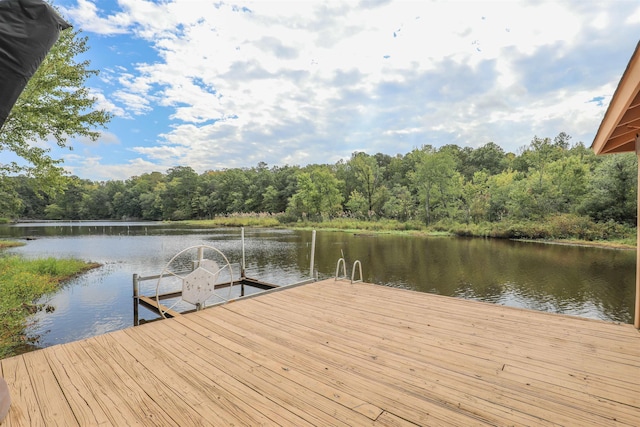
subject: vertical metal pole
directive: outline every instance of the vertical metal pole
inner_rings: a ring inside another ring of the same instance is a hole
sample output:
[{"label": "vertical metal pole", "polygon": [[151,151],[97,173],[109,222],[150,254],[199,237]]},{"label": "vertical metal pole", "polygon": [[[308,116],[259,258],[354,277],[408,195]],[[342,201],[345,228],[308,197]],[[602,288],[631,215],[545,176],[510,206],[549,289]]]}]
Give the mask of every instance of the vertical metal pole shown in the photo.
[{"label": "vertical metal pole", "polygon": [[198,246],[198,260],[196,268],[200,267],[202,261],[204,257],[204,249],[201,245],[199,248]]},{"label": "vertical metal pole", "polygon": [[637,225],[636,260],[636,283],[635,302],[634,325],[636,329],[640,329],[640,134],[636,135],[635,149],[638,160],[638,191],[637,198],[638,196]]},{"label": "vertical metal pole", "polygon": [[242,251],[242,255],[241,274],[241,278],[245,278],[245,242],[244,227],[242,227],[241,230]]},{"label": "vertical metal pole", "polygon": [[244,280],[245,276],[245,242],[244,227],[241,227],[242,257],[241,267],[240,278],[241,292],[241,296],[242,298],[245,294]]},{"label": "vertical metal pole", "polygon": [[311,253],[310,268],[310,277],[314,277],[314,261],[315,255],[316,235],[316,230],[313,230],[312,233]]},{"label": "vertical metal pole", "polygon": [[139,287],[138,274],[133,273],[133,324],[134,326],[138,326],[138,310],[139,300],[138,302]]}]

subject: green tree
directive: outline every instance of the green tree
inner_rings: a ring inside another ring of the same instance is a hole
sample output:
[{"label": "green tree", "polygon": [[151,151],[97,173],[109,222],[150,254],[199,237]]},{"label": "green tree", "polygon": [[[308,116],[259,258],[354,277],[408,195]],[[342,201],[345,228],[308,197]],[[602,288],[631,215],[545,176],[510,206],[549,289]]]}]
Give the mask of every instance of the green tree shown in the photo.
[{"label": "green tree", "polygon": [[39,141],[53,138],[59,147],[67,147],[68,138],[80,136],[95,140],[100,136],[97,127],[104,127],[111,117],[109,113],[94,108],[96,101],[85,85],[88,78],[97,75],[99,71],[89,69],[89,61],[76,59],[88,50],[87,37],[81,37],[77,31],[67,30],[61,32],[59,40],[54,45],[26,86],[10,113],[0,132],[0,152],[7,151],[13,153],[21,159],[0,165],[0,177],[19,173],[40,179],[43,191],[51,192],[65,188],[64,172],[60,166],[62,160],[52,158],[49,150],[34,144]]},{"label": "green tree", "polygon": [[553,185],[558,189],[560,200],[557,201],[557,208],[559,212],[568,213],[573,213],[582,202],[587,193],[588,184],[590,176],[589,164],[585,162],[577,155],[570,155],[554,162],[548,167]]},{"label": "green tree", "polygon": [[[9,209],[0,206],[0,211],[9,216],[15,218],[23,218],[36,219],[45,217],[45,209],[50,201],[50,197],[46,194],[39,192],[37,186],[33,184],[34,179],[20,175],[8,178],[4,181],[0,179],[0,191],[9,192],[9,194],[5,193],[0,196],[0,204],[6,204]],[[17,199],[11,199],[11,193],[15,190]],[[3,189],[3,182],[9,184]],[[14,213],[6,214],[10,211]]]},{"label": "green tree", "polygon": [[206,216],[210,218],[221,212],[218,211],[218,192],[220,177],[222,172],[214,171],[207,171],[200,175],[200,186],[202,190],[202,196],[206,198],[206,208],[207,212]]},{"label": "green tree", "polygon": [[100,219],[107,219],[111,218],[111,200],[105,184],[103,183],[94,183],[87,180],[84,185],[84,191],[80,205],[80,218],[93,220]]},{"label": "green tree", "polygon": [[410,185],[408,176],[409,172],[415,169],[415,160],[411,155],[404,156],[399,154],[390,159],[389,164],[383,169],[383,180],[388,188],[393,188],[396,186],[403,186],[408,188]]},{"label": "green tree", "polygon": [[423,202],[426,225],[429,225],[436,217],[435,213],[438,209],[443,216],[451,216],[451,208],[460,191],[460,175],[456,170],[456,161],[450,150],[437,151],[430,146],[426,146],[419,150],[415,150],[410,154],[417,159],[415,171],[410,173],[410,179]]},{"label": "green tree", "polygon": [[166,186],[162,199],[163,213],[165,219],[178,220],[191,219],[194,215],[194,206],[197,211],[198,205],[197,201],[194,203],[200,196],[198,192],[199,176],[191,167],[186,166],[177,166],[168,170],[165,180]]},{"label": "green tree", "polygon": [[368,211],[369,219],[382,215],[381,213],[386,202],[388,201],[392,194],[388,187],[384,184],[380,184],[376,189],[373,195],[372,204],[372,210]]},{"label": "green tree", "polygon": [[474,173],[473,178],[463,184],[463,205],[465,209],[465,222],[473,221],[475,224],[483,220],[487,220],[489,216],[490,200],[489,175],[485,169]]},{"label": "green tree", "polygon": [[340,188],[344,183],[337,179],[329,168],[325,166],[312,166],[310,172],[300,172],[297,177],[298,183],[298,191],[292,197],[289,204],[289,212],[299,217],[306,218],[329,219],[342,211],[342,202],[344,199]]},{"label": "green tree", "polygon": [[620,223],[636,224],[637,212],[637,157],[633,154],[613,154],[605,156],[602,162],[595,169],[588,188],[588,196],[578,210],[598,221],[613,220]]},{"label": "green tree", "polygon": [[362,195],[358,190],[353,190],[350,195],[349,200],[346,202],[345,207],[351,214],[354,217],[358,219],[368,219],[368,215],[370,211],[368,207],[369,205],[367,198]]},{"label": "green tree", "polygon": [[83,202],[87,197],[87,185],[91,181],[82,180],[76,176],[68,177],[68,182],[67,187],[64,192],[59,194],[55,197],[54,202],[47,206],[45,212],[48,219],[65,219],[76,220],[85,219],[83,209]]},{"label": "green tree", "polygon": [[416,203],[411,193],[407,187],[399,185],[397,185],[392,188],[390,197],[388,199],[383,205],[382,212],[386,217],[403,221],[410,219],[414,212]]},{"label": "green tree", "polygon": [[297,174],[300,169],[298,166],[286,166],[282,167],[276,167],[272,168],[273,178],[273,186],[277,193],[277,196],[272,194],[269,199],[270,205],[267,211],[272,212],[285,212],[290,198],[297,192]]},{"label": "green tree", "polygon": [[261,212],[266,210],[264,206],[264,199],[267,188],[271,186],[273,179],[273,174],[267,167],[266,162],[259,162],[258,166],[244,171],[248,178],[249,183],[244,209],[247,212]]},{"label": "green tree", "polygon": [[269,185],[265,190],[263,196],[263,203],[262,207],[265,212],[274,213],[280,212],[279,209],[279,201],[278,203],[279,195],[278,191],[273,185]]},{"label": "green tree", "polygon": [[370,156],[363,152],[355,152],[349,162],[349,166],[353,173],[353,175],[358,186],[357,189],[359,194],[360,194],[366,198],[368,211],[373,211],[373,201],[375,193],[380,184],[381,178],[381,170],[375,157]]},{"label": "green tree", "polygon": [[562,132],[552,140],[549,138],[542,138],[535,136],[529,145],[521,149],[521,154],[514,159],[514,169],[525,173],[532,169],[536,169],[538,181],[541,181],[543,176],[546,171],[546,166],[559,159],[567,153],[568,143],[570,136]]},{"label": "green tree", "polygon": [[226,214],[228,213],[245,212],[248,188],[251,182],[247,173],[243,169],[236,168],[226,170],[220,173],[217,190],[217,196],[215,202],[217,212]]},{"label": "green tree", "polygon": [[158,171],[144,174],[137,178],[131,190],[137,197],[140,209],[140,218],[148,220],[159,220],[163,218],[164,210],[163,200],[166,190],[166,177]]},{"label": "green tree", "polygon": [[493,222],[500,221],[509,217],[510,216],[509,203],[512,194],[518,181],[519,174],[516,171],[508,170],[496,175],[490,176],[487,181],[488,191],[490,195],[489,202],[488,220]]},{"label": "green tree", "polygon": [[488,142],[487,144],[472,151],[469,155],[468,163],[469,163],[472,178],[477,171],[484,171],[489,175],[495,175],[503,171],[506,166],[506,156],[504,150],[499,146],[493,142]]},{"label": "green tree", "polygon": [[9,218],[13,218],[19,215],[23,208],[23,202],[20,195],[15,189],[11,180],[5,179],[0,179],[0,216],[5,216]]},{"label": "green tree", "polygon": [[562,200],[562,196],[558,187],[553,183],[552,176],[547,172],[540,173],[537,169],[533,169],[532,172],[525,177],[514,182],[510,189],[507,205],[510,217],[521,219],[530,219],[541,220],[551,213],[557,212]]}]

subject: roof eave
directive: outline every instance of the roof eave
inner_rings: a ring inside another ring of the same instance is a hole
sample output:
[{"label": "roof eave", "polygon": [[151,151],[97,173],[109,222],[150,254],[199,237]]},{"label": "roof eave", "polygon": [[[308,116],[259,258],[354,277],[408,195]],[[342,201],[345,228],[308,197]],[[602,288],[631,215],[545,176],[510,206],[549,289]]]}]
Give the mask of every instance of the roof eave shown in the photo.
[{"label": "roof eave", "polygon": [[596,154],[635,151],[635,141],[636,133],[640,132],[640,99],[639,95],[640,85],[640,42],[639,42],[621,78],[617,88],[607,109],[591,147]]}]

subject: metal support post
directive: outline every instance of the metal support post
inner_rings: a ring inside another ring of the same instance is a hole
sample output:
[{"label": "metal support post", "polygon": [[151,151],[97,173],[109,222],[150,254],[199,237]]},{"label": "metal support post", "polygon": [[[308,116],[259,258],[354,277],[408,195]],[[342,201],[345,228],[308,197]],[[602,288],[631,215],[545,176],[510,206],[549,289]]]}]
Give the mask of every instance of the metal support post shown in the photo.
[{"label": "metal support post", "polygon": [[138,298],[139,294],[139,282],[138,278],[139,278],[138,274],[133,274],[133,325],[138,327],[139,321],[138,316],[139,302]]},{"label": "metal support post", "polygon": [[310,263],[310,277],[314,277],[314,261],[315,255],[316,235],[316,230],[312,230],[312,237]]}]

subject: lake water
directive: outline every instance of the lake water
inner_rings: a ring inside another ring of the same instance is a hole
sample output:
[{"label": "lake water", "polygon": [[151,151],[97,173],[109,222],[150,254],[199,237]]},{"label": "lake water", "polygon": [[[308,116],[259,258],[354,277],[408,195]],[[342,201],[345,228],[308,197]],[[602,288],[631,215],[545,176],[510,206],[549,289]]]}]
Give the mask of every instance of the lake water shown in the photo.
[{"label": "lake water", "polygon": [[[635,251],[554,245],[503,240],[356,234],[350,233],[317,231],[315,265],[320,278],[334,277],[338,259],[344,254],[349,276],[354,260],[361,261],[364,281],[377,284],[532,309],[626,323],[632,322],[635,285]],[[100,263],[101,267],[70,281],[46,302],[56,308],[52,313],[38,313],[28,334],[40,337],[38,345],[45,346],[72,341],[131,326],[133,322],[132,293],[132,277],[134,273],[144,276],[159,274],[170,259],[181,250],[194,245],[210,245],[222,251],[233,264],[239,264],[242,256],[241,229],[216,229],[193,228],[166,223],[74,222],[70,223],[28,223],[0,226],[0,238],[28,239],[25,246],[6,250],[29,258],[48,257],[72,257]],[[245,252],[247,276],[280,285],[293,283],[310,278],[309,266],[312,232],[274,229],[245,229]],[[141,294],[155,295],[157,280],[141,283]],[[141,307],[140,319],[154,319],[155,315]]]}]

